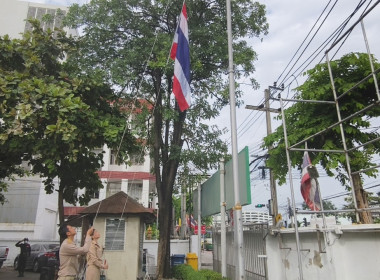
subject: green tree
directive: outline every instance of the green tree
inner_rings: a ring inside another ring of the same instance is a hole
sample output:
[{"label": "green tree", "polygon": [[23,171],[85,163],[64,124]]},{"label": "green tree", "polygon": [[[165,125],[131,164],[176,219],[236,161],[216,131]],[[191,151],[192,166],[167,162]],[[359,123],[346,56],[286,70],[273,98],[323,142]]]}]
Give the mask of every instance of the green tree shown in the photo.
[{"label": "green tree", "polygon": [[[328,200],[322,200],[323,206],[323,210],[337,210],[336,206],[330,201]],[[302,204],[302,209],[308,209],[308,207],[304,201]],[[336,216],[337,218],[337,215],[333,213],[327,213],[326,216]],[[320,216],[322,215],[317,215]]]},{"label": "green tree", "polygon": [[[378,207],[380,204],[380,192],[378,192],[374,195],[373,193],[370,193],[369,198],[370,203],[371,207]],[[377,212],[376,215],[374,218],[374,223],[380,223],[380,217]]]},{"label": "green tree", "polygon": [[[63,223],[63,202],[86,204],[94,193],[100,189],[102,185],[96,172],[102,165],[102,153],[95,153],[94,150],[106,144],[111,148],[116,148],[121,144],[120,159],[126,159],[128,151],[134,151],[136,141],[127,129],[122,139],[126,124],[125,117],[117,106],[113,105],[116,98],[110,87],[94,72],[89,76],[82,73],[62,60],[66,56],[75,56],[78,47],[75,40],[60,31],[43,31],[37,21],[33,21],[33,31],[25,34],[22,39],[10,39],[7,35],[0,38],[0,117],[2,121],[0,125],[0,166],[2,185],[11,174],[23,175],[16,165],[26,160],[31,166],[31,172],[42,176],[47,194],[58,190],[59,220]],[[79,189],[86,189],[86,193],[78,198],[75,191]],[[60,186],[55,186],[53,179],[58,177]]]},{"label": "green tree", "polygon": [[[370,192],[365,192],[368,196],[368,202],[371,208],[372,207],[378,207],[380,203],[380,191],[375,194],[374,194]],[[344,205],[343,209],[353,209],[354,207],[353,199],[352,198],[352,194],[344,199],[346,203],[348,204]],[[353,213],[346,213],[341,216],[346,217],[350,219],[352,223],[357,223],[356,215]],[[372,213],[373,223],[380,223],[380,218],[377,213]]]},{"label": "green tree", "polygon": [[[228,91],[226,71],[228,67],[225,0],[218,0],[213,2],[202,0],[186,1],[188,15],[191,59],[191,87],[193,92],[191,109],[181,113],[173,98],[172,91],[173,63],[168,61],[171,45],[183,1],[153,1],[95,0],[83,6],[73,5],[67,16],[67,21],[71,27],[77,27],[83,29],[81,56],[73,58],[85,71],[92,71],[100,67],[105,69],[104,75],[120,90],[120,96],[149,100],[154,108],[150,111],[143,111],[136,121],[139,127],[143,127],[141,137],[146,137],[154,164],[159,204],[159,223],[160,235],[158,253],[158,278],[170,278],[170,227],[172,219],[172,197],[177,171],[185,162],[192,162],[197,169],[205,170],[214,165],[227,150],[219,136],[224,132],[217,127],[209,125],[209,120],[218,116],[222,108],[228,104]],[[242,38],[257,37],[267,32],[267,26],[264,6],[250,0],[237,0],[232,3],[233,22],[234,56],[237,78],[244,76],[248,77],[254,70],[254,62],[258,57],[250,45]],[[253,89],[257,86],[256,82],[252,79]],[[146,126],[147,120],[151,120],[151,126]],[[240,96],[241,92],[237,90],[235,95]]]},{"label": "green tree", "polygon": [[[308,103],[298,102],[284,111],[287,125],[288,142],[292,145],[338,122],[335,106],[318,103]],[[367,53],[350,53],[336,60],[331,62],[331,66],[337,95],[340,96],[355,85],[371,72]],[[379,132],[370,129],[372,117],[380,116],[380,108],[376,106],[362,114],[356,115],[343,123],[347,148],[349,149],[375,139],[379,138]],[[333,100],[332,88],[326,63],[322,63],[307,72],[308,80],[298,88],[296,98],[307,100]],[[345,119],[355,112],[369,105],[377,100],[373,79],[369,79],[355,87],[339,100],[341,117]],[[283,125],[277,128],[275,132],[264,139],[266,148],[273,144],[274,149],[270,151],[270,156],[266,164],[273,169],[276,178],[281,183],[285,183],[287,170]],[[344,153],[328,153],[308,152],[314,165],[319,164],[324,168],[329,176],[335,176],[348,189],[347,162]],[[351,170],[356,171],[373,167],[371,160],[374,154],[378,154],[380,150],[380,141],[375,141],[359,150],[353,150],[349,152]],[[307,141],[308,149],[343,150],[339,125]],[[357,173],[352,175],[354,189],[356,195],[358,208],[368,208],[367,197],[362,185],[362,173]],[[292,167],[301,168],[303,154],[299,152],[290,152]],[[368,212],[360,212],[360,221],[364,223],[370,223],[372,219]],[[375,177],[377,173],[376,169],[369,169],[363,173],[370,177]],[[380,64],[375,60],[375,69],[379,68]]]}]

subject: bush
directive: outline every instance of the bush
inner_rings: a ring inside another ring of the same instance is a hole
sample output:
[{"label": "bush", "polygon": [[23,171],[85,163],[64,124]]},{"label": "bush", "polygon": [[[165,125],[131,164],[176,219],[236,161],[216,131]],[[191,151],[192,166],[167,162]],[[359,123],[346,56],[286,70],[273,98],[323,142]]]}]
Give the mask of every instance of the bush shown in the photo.
[{"label": "bush", "polygon": [[223,278],[221,274],[217,272],[211,270],[203,269],[199,271],[195,271],[191,266],[183,264],[184,265],[178,265],[173,267],[172,270],[172,276],[177,279],[190,280],[213,280],[226,279],[228,278]]},{"label": "bush", "polygon": [[224,277],[223,278],[221,274],[215,271],[204,269],[203,269],[199,271],[199,272],[204,279],[211,280],[228,279]]}]

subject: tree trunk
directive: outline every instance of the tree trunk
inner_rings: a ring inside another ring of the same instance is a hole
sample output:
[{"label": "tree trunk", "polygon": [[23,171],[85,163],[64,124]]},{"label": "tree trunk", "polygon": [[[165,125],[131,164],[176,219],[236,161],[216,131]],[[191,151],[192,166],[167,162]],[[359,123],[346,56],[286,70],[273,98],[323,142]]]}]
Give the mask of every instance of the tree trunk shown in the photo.
[{"label": "tree trunk", "polygon": [[158,216],[159,224],[159,238],[157,263],[158,265],[158,271],[157,275],[158,279],[170,278],[170,232],[172,216],[172,206],[171,195],[169,201],[167,201],[167,194],[165,199],[159,199],[159,218]]},{"label": "tree trunk", "polygon": [[[353,175],[352,176],[353,184],[356,198],[356,202],[359,209],[364,208],[368,208],[368,202],[366,193],[363,188],[361,179],[359,174],[355,174]],[[359,215],[360,223],[369,224],[373,223],[373,221],[371,213],[367,211],[363,212],[359,212]]]},{"label": "tree trunk", "polygon": [[[182,149],[183,143],[182,135],[183,131],[183,126],[186,116],[186,112],[178,112],[178,119],[175,119],[172,124],[172,129],[170,129],[170,120],[163,121],[164,119],[162,113],[164,109],[162,105],[162,94],[160,90],[160,79],[154,76],[152,77],[156,82],[157,95],[156,106],[154,112],[152,140],[152,144],[154,159],[154,167],[156,178],[156,183],[159,205],[159,239],[157,259],[157,279],[170,278],[171,274],[170,265],[170,236],[172,221],[172,196],[174,184],[180,159],[180,153]],[[167,94],[168,102],[169,107],[170,101],[171,87]],[[177,103],[175,109],[179,111]]]}]

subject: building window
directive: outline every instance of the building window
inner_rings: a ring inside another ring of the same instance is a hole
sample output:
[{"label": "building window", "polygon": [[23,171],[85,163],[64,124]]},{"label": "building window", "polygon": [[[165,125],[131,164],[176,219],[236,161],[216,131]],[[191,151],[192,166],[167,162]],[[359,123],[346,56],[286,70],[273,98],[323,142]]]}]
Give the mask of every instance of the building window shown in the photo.
[{"label": "building window", "polygon": [[[27,19],[37,19],[41,22],[41,26],[45,32],[49,29],[54,30],[54,28],[60,28],[62,25],[62,20],[64,17],[66,13],[65,11],[58,9],[57,10],[53,9],[38,7],[33,7],[31,6],[28,8]],[[33,30],[32,29],[32,25],[27,21],[26,20],[25,28],[24,32]],[[42,22],[42,20],[46,15],[46,22]]]},{"label": "building window", "polygon": [[114,182],[109,182],[107,186],[107,195],[105,196],[109,197],[121,191],[121,181],[118,181]]},{"label": "building window", "polygon": [[100,190],[96,191],[90,194],[89,195],[91,199],[99,199],[99,191]]},{"label": "building window", "polygon": [[116,154],[117,156],[117,151],[111,150],[110,157],[110,165],[120,165],[120,161],[118,160]]},{"label": "building window", "polygon": [[132,198],[138,201],[141,200],[142,196],[142,192],[143,184],[142,182],[130,182],[132,183],[128,183],[128,190],[127,194]]},{"label": "building window", "polygon": [[145,160],[143,151],[138,153],[132,154],[130,156],[130,160],[133,166],[134,165],[143,165]]},{"label": "building window", "polygon": [[123,219],[106,219],[106,223],[105,244],[105,250],[115,251],[116,250],[124,250],[125,228],[125,220]]},{"label": "building window", "polygon": [[95,199],[99,199],[99,191],[97,191],[93,194],[92,198]]}]

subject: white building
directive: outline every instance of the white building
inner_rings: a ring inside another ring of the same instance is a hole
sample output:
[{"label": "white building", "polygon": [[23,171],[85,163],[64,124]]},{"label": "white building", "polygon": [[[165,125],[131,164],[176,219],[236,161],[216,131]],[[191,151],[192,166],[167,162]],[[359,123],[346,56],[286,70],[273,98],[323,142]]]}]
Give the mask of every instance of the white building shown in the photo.
[{"label": "white building", "polygon": [[[41,177],[35,176],[21,178],[9,183],[8,191],[5,195],[7,201],[4,205],[0,205],[0,244],[10,246],[10,251],[6,265],[11,265],[18,251],[13,243],[25,237],[29,238],[30,242],[53,241],[58,241],[57,229],[58,219],[58,193],[46,194]],[[105,153],[103,158],[105,163],[98,173],[104,187],[94,197],[89,204],[89,206],[120,191],[124,191],[131,197],[135,199],[145,207],[156,208],[157,204],[157,197],[149,194],[155,192],[155,178],[150,172],[153,162],[148,155],[134,155],[131,165],[118,165],[115,161],[115,153],[106,147],[102,148]],[[29,16],[41,20],[45,14],[53,15],[54,20],[48,24],[44,23],[44,28],[60,27],[62,17],[67,11],[66,7],[47,5],[14,0],[0,0],[0,36],[7,34],[12,38],[21,38],[22,33],[29,29],[30,25],[24,20]],[[78,213],[83,207],[65,204],[65,215],[72,215]],[[78,35],[77,30],[66,30],[69,35]],[[54,182],[58,185],[58,179]]]},{"label": "white building", "polygon": [[[26,18],[35,18],[41,21],[44,15],[50,15],[55,19],[51,22],[43,24],[44,29],[50,28],[61,27],[62,20],[62,16],[65,15],[68,8],[63,6],[57,6],[34,3],[22,1],[14,0],[0,0],[0,35],[8,34],[12,38],[21,38],[22,33],[30,29],[30,24],[25,22]],[[77,30],[67,29],[66,32],[71,35],[78,35]]]},{"label": "white building", "polygon": [[242,214],[243,225],[251,224],[256,223],[267,223],[272,224],[272,217],[267,213],[255,211],[243,211]]}]

